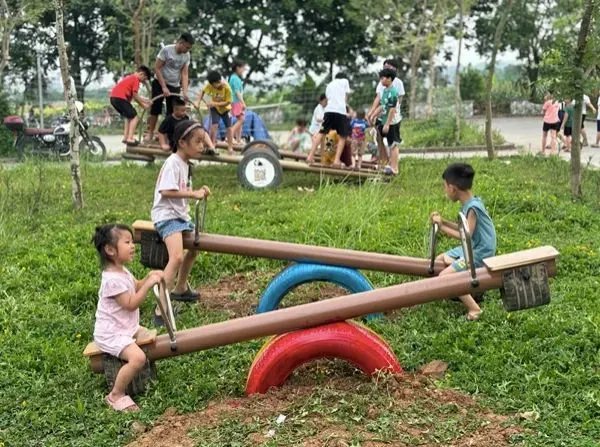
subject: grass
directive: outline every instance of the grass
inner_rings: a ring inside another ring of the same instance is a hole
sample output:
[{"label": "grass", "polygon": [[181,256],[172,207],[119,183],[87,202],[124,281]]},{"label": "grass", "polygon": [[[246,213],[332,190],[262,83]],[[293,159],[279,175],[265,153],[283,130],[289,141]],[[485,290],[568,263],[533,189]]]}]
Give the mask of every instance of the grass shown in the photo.
[{"label": "grass", "polygon": [[[0,170],[0,409],[0,446],[115,446],[130,441],[132,421],[151,422],[169,406],[185,412],[201,409],[213,397],[243,394],[246,373],[262,341],[248,342],[188,355],[159,363],[160,381],[137,400],[144,410],[138,415],[115,414],[101,402],[106,391],[102,376],[91,373],[81,352],[91,337],[100,272],[90,238],[96,224],[112,221],[129,222],[148,217],[158,167],[83,165],[86,208],[80,212],[72,211],[68,165],[36,163]],[[585,175],[586,198],[581,202],[572,202],[568,193],[568,167],[564,162],[526,157],[492,161],[473,160],[476,175],[476,193],[483,196],[497,227],[501,254],[548,243],[561,251],[558,276],[551,284],[554,301],[544,308],[513,314],[505,314],[494,291],[484,305],[485,318],[474,325],[457,319],[463,311],[456,303],[433,303],[409,309],[390,319],[370,325],[392,345],[404,369],[411,370],[435,358],[448,362],[450,372],[438,385],[457,388],[475,396],[499,413],[538,411],[540,419],[524,422],[523,446],[597,446],[600,435],[600,316],[598,268],[600,258],[598,250],[600,174],[589,170]],[[195,185],[209,184],[213,192],[207,222],[209,232],[425,257],[428,215],[433,209],[454,216],[458,206],[444,200],[439,177],[448,160],[406,160],[402,162],[400,176],[391,184],[348,185],[323,182],[313,193],[298,191],[298,186],[318,186],[318,176],[285,172],[285,183],[278,191],[253,192],[240,189],[232,166],[212,166],[195,170]],[[213,254],[201,256],[191,278],[194,284],[217,280],[237,272],[275,272],[283,266],[281,262]],[[225,313],[189,310],[181,316],[178,326],[186,328],[227,318]],[[386,286],[409,278],[370,271],[367,275],[375,286]],[[149,325],[150,299],[142,307],[142,324]],[[364,397],[347,393],[344,398],[357,406]],[[137,261],[130,268],[137,277],[145,272]],[[374,402],[378,397],[376,388],[364,391]],[[446,240],[441,248],[452,246]]]}]

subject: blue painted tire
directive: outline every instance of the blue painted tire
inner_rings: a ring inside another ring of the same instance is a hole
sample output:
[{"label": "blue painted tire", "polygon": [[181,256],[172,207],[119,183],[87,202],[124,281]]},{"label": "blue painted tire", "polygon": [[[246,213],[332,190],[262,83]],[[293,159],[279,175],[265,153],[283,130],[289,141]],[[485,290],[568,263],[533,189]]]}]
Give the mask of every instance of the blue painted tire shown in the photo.
[{"label": "blue painted tire", "polygon": [[[354,269],[328,265],[304,263],[299,263],[291,265],[283,270],[272,280],[264,291],[259,301],[257,309],[257,313],[262,313],[276,310],[279,306],[283,298],[292,290],[303,284],[320,281],[333,283],[347,290],[351,293],[358,293],[373,290],[372,286],[368,279],[361,273]],[[382,314],[369,314],[366,319],[382,318]]]}]

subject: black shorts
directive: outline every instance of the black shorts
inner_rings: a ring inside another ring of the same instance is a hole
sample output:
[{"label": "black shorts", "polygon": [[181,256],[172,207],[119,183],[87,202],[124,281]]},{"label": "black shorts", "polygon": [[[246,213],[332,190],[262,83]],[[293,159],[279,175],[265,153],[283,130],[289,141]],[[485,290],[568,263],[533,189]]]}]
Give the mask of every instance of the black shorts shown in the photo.
[{"label": "black shorts", "polygon": [[597,127],[597,132],[600,132],[600,120],[598,120],[596,121]]},{"label": "black shorts", "polygon": [[566,127],[565,125],[564,130],[564,135],[567,136],[571,136],[572,134],[572,127]]},{"label": "black shorts", "polygon": [[551,130],[559,131],[561,123],[560,122],[552,123],[548,123],[544,122],[543,125],[543,132],[547,132]]},{"label": "black shorts", "polygon": [[384,124],[378,121],[377,126],[377,131],[381,137],[386,139],[388,147],[392,148],[396,145],[400,144],[402,141],[400,130],[401,123],[390,125],[387,134],[383,134],[383,130]]},{"label": "black shorts", "polygon": [[225,128],[230,128],[231,126],[231,119],[228,111],[222,114],[220,114],[216,108],[211,108],[210,111],[211,121],[211,125],[218,125],[220,120],[222,120],[225,126]]},{"label": "black shorts", "polygon": [[331,130],[335,130],[339,137],[345,138],[350,135],[351,131],[347,115],[333,112],[328,112],[324,114],[324,119],[321,127],[319,132],[322,134],[327,134]]},{"label": "black shorts", "polygon": [[[155,116],[161,115],[164,98],[161,97],[153,102],[150,111],[150,115]],[[158,80],[154,79],[151,84],[152,98],[156,97],[163,94],[161,85]],[[166,115],[168,116],[172,114],[173,110],[173,97],[166,97]],[[168,90],[172,93],[179,94],[181,91],[181,87],[175,87],[167,84]]]},{"label": "black shorts", "polygon": [[130,120],[136,117],[137,113],[136,111],[129,101],[121,98],[111,97],[110,102],[113,107],[119,114],[121,116],[126,119]]},{"label": "black shorts", "polygon": [[[586,114],[582,114],[581,128],[583,129],[584,127],[584,123],[586,118]],[[585,106],[584,107],[585,109]]]},{"label": "black shorts", "polygon": [[565,111],[563,110],[559,110],[558,113],[559,122],[562,124],[565,114]]}]

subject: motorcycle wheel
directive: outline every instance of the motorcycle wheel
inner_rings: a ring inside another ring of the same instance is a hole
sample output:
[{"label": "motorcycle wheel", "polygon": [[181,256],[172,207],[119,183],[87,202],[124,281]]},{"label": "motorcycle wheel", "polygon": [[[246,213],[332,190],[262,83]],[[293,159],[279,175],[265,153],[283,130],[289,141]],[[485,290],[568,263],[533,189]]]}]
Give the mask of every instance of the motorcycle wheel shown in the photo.
[{"label": "motorcycle wheel", "polygon": [[90,161],[104,161],[107,155],[106,148],[104,144],[100,138],[96,136],[91,136],[86,139],[81,139],[79,146],[80,156],[84,159]]},{"label": "motorcycle wheel", "polygon": [[32,155],[36,148],[36,143],[34,139],[27,136],[22,134],[16,138],[15,147],[18,161],[23,161],[27,157]]}]

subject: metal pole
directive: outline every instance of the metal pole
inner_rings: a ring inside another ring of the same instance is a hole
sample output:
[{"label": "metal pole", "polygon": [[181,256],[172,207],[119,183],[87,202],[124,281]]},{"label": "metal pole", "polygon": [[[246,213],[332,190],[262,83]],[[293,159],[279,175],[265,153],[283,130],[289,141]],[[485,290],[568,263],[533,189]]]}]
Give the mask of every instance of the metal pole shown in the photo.
[{"label": "metal pole", "polygon": [[41,63],[41,59],[40,54],[41,53],[37,52],[37,64],[38,84],[39,106],[40,124],[39,122],[41,128],[44,128],[44,116],[43,93],[42,78]]}]

